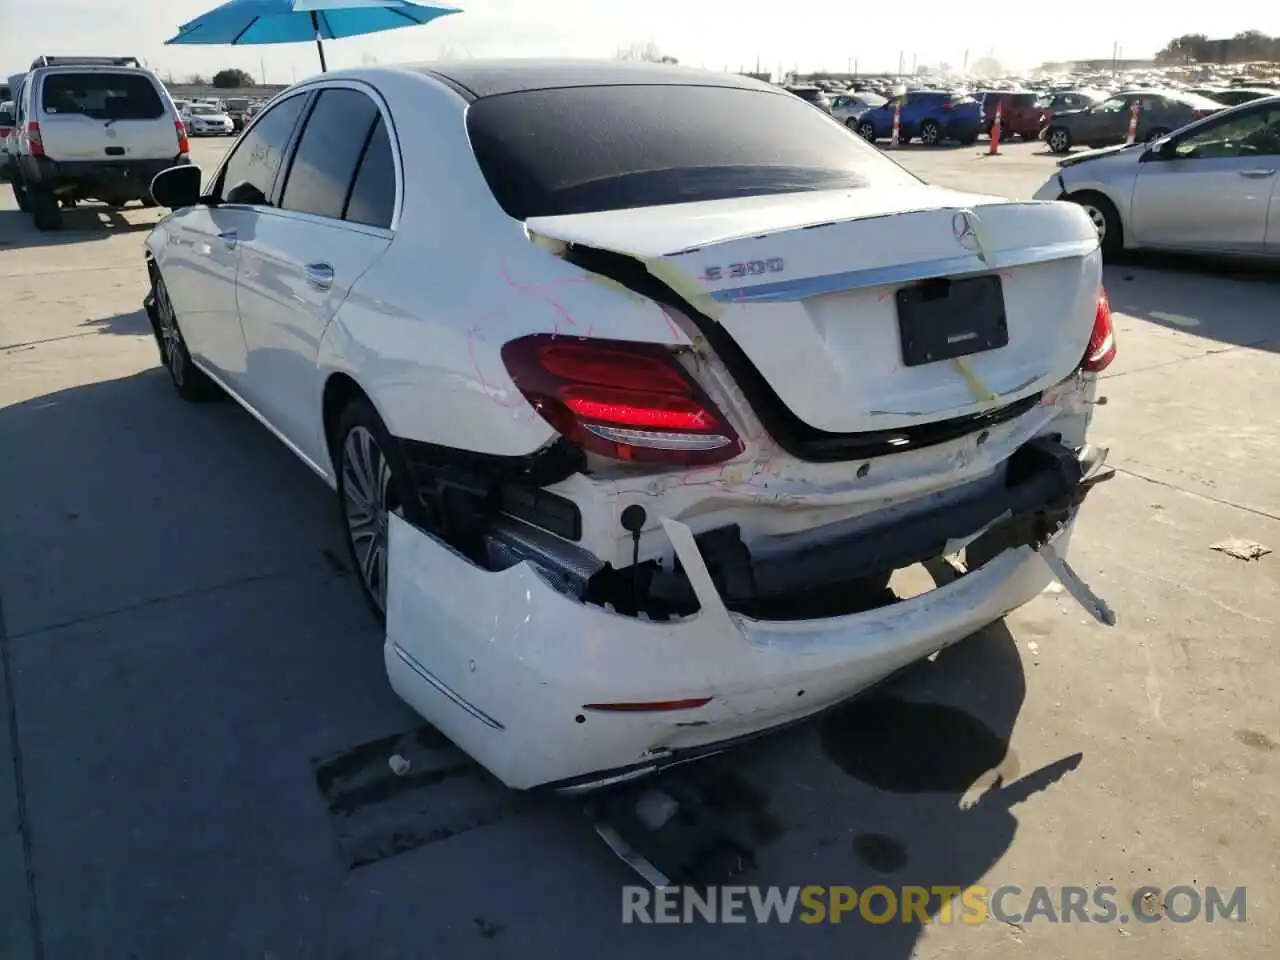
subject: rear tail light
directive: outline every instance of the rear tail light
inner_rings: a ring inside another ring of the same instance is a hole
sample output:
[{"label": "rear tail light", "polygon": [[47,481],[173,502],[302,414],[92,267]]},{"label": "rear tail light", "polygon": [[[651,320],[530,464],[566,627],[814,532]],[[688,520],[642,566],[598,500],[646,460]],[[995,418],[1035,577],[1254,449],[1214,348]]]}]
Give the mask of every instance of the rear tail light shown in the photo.
[{"label": "rear tail light", "polygon": [[0,140],[8,137],[12,131],[12,127],[0,127]]},{"label": "rear tail light", "polygon": [[178,147],[179,155],[188,154],[190,149],[188,136],[186,128],[182,120],[175,120],[175,129],[178,140]]},{"label": "rear tail light", "polygon": [[503,361],[518,389],[545,420],[568,440],[589,452],[621,461],[692,465],[716,464],[738,455],[744,446],[733,428],[667,348],[658,345],[602,340],[586,340],[538,333],[506,343],[502,350]]},{"label": "rear tail light", "polygon": [[1085,372],[1096,373],[1106,369],[1113,361],[1116,355],[1117,349],[1112,313],[1106,291],[1101,290],[1098,297],[1094,325],[1081,368]]},{"label": "rear tail light", "polygon": [[35,121],[30,121],[27,125],[26,133],[30,146],[30,155],[36,157],[42,157],[45,155],[39,123]]}]

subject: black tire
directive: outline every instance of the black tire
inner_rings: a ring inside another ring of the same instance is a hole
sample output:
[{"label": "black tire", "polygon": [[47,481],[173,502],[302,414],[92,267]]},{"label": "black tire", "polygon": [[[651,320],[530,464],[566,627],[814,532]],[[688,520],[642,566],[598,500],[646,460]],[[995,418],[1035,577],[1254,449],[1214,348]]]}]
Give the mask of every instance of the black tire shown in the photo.
[{"label": "black tire", "polygon": [[942,139],[941,135],[941,131],[937,123],[932,120],[925,120],[921,125],[919,135],[922,144],[931,147],[940,145]]},{"label": "black tire", "polygon": [[874,144],[877,140],[875,128],[873,123],[869,121],[860,122],[857,128],[859,134],[868,142]]},{"label": "black tire", "polygon": [[41,232],[57,231],[61,229],[63,225],[62,213],[58,201],[53,194],[42,188],[28,187],[27,194],[28,212],[31,214],[34,226]]},{"label": "black tire", "polygon": [[28,212],[29,206],[29,199],[27,191],[24,185],[15,181],[11,183],[11,188],[14,196],[15,202],[21,212]]},{"label": "black tire", "polygon": [[157,269],[153,268],[151,299],[154,305],[153,333],[159,350],[161,363],[168,373],[175,390],[184,401],[195,403],[204,402],[222,397],[222,393],[216,384],[195,365],[191,358],[166,286]]},{"label": "black tire", "polygon": [[139,200],[143,208],[148,209],[152,209],[159,206],[152,196],[145,196],[147,197],[139,198]]},{"label": "black tire", "polygon": [[[363,396],[357,396],[344,407],[333,427],[330,444],[337,483],[337,507],[349,558],[365,600],[379,623],[385,623],[389,515],[395,511],[413,521],[419,518],[408,497],[407,479],[410,475],[398,444],[391,436],[371,402]],[[371,461],[363,467],[359,465],[366,453]]]},{"label": "black tire", "polygon": [[1066,154],[1072,148],[1073,140],[1070,130],[1060,125],[1047,129],[1045,141],[1051,152],[1058,154]]},{"label": "black tire", "polygon": [[1084,208],[1099,231],[1102,251],[1104,259],[1113,257],[1123,250],[1123,225],[1118,211],[1112,202],[1104,195],[1091,191],[1081,191],[1063,198],[1079,205]]}]

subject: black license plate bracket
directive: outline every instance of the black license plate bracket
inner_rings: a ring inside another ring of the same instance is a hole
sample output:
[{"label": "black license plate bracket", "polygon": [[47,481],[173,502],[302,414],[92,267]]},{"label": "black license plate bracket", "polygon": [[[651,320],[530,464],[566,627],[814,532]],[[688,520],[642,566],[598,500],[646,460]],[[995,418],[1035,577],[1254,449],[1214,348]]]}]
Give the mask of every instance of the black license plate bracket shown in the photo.
[{"label": "black license plate bracket", "polygon": [[1008,327],[1001,279],[997,274],[960,279],[934,278],[896,291],[896,302],[903,361],[908,368],[1002,348],[1008,344]]}]

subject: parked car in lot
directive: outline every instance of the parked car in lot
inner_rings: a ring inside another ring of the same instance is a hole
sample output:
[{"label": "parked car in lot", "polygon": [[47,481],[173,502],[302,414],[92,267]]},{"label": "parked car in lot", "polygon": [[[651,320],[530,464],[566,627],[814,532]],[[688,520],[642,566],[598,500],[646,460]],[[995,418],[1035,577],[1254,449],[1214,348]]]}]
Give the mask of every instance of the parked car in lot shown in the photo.
[{"label": "parked car in lot", "polygon": [[975,93],[973,97],[981,103],[984,117],[983,130],[987,135],[991,134],[998,108],[1001,116],[1001,135],[1005,137],[1016,135],[1025,140],[1036,139],[1041,129],[1041,111],[1038,106],[1039,95],[1033,92],[1021,91],[992,91]]},{"label": "parked car in lot", "polygon": [[150,184],[155,174],[188,158],[187,135],[160,80],[131,57],[40,57],[27,73],[16,102],[16,136],[13,142],[12,188],[20,210],[29,211],[38,230],[53,230],[62,227],[62,207],[92,198],[117,207],[135,200],[151,206]]},{"label": "parked car in lot", "polygon": [[181,118],[190,136],[230,136],[236,132],[234,124],[230,116],[222,108],[200,103],[190,103],[181,112]]},{"label": "parked car in lot", "polygon": [[1235,87],[1231,88],[1200,88],[1188,91],[1199,96],[1205,97],[1225,106],[1233,106],[1277,95],[1277,91],[1263,88]]},{"label": "parked car in lot", "polygon": [[830,114],[832,110],[831,101],[827,93],[823,88],[816,86],[798,85],[785,88],[790,93]]},{"label": "parked car in lot", "polygon": [[[1085,442],[1097,374],[1115,355],[1096,232],[1078,205],[1016,202],[931,187],[782,89],[745,77],[647,63],[465,60],[410,67],[373,67],[327,73],[290,88],[257,117],[202,187],[198,168],[168,170],[154,181],[155,199],[173,211],[147,239],[148,315],[176,393],[189,401],[230,393],[331,487],[359,588],[385,626],[384,660],[395,691],[508,786],[581,789],[640,776],[816,713],[1030,601],[1046,586],[1104,456]],[[960,581],[907,600],[886,595],[890,571],[948,555]]]},{"label": "parked car in lot", "polygon": [[856,130],[856,120],[867,110],[882,106],[887,102],[886,98],[871,92],[860,92],[839,94],[835,95],[832,101],[832,115]]},{"label": "parked car in lot", "polygon": [[1041,96],[1036,105],[1040,113],[1037,121],[1040,129],[1040,134],[1044,133],[1056,114],[1071,111],[1084,110],[1108,99],[1108,95],[1101,91],[1088,88],[1055,91]]},{"label": "parked car in lot", "polygon": [[14,124],[14,105],[12,101],[0,102],[0,181],[8,181],[10,177],[9,167],[10,163],[10,142],[13,138]]},{"label": "parked car in lot", "polygon": [[250,118],[249,109],[251,102],[248,98],[230,98],[224,102],[224,111],[233,124],[233,132],[238,133],[243,130]]},{"label": "parked car in lot", "polygon": [[985,119],[982,105],[974,98],[961,91],[919,90],[909,92],[889,100],[882,106],[865,111],[858,120],[858,133],[870,142],[891,138],[895,111],[900,107],[900,138],[904,141],[919,138],[924,145],[933,146],[949,139],[968,144],[976,142],[982,130]]},{"label": "parked car in lot", "polygon": [[1125,143],[1134,104],[1139,106],[1136,140],[1153,141],[1189,123],[1223,109],[1221,104],[1193,94],[1164,90],[1135,90],[1121,93],[1093,106],[1081,110],[1057,112],[1045,128],[1045,142],[1054,153],[1064,154],[1074,146],[1100,147]]},{"label": "parked car in lot", "polygon": [[1042,200],[1064,199],[1081,204],[1095,224],[1106,254],[1129,248],[1153,248],[1257,257],[1280,257],[1280,133],[1280,96],[1219,112],[1150,144],[1104,150],[1067,157],[1035,196]]}]

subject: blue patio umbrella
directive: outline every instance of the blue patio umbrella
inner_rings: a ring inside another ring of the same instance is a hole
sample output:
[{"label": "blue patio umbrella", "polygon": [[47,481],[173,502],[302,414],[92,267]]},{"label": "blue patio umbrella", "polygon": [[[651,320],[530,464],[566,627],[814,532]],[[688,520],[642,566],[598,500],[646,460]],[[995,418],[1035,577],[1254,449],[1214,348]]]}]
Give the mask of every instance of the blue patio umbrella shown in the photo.
[{"label": "blue patio umbrella", "polygon": [[166,45],[197,44],[220,45],[271,44],[316,41],[323,71],[328,71],[322,40],[356,36],[427,23],[438,17],[462,11],[451,7],[415,3],[408,0],[231,0],[182,25],[177,35],[166,41]]}]

